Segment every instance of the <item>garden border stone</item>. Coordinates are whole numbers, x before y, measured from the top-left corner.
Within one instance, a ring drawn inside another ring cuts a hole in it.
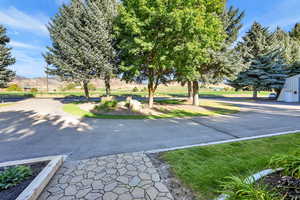
[[[59,156],[52,156],[44,157],[29,159],[13,161],[11,161],[0,163],[0,167],[7,167],[11,166],[28,164],[33,163],[49,161],[49,162],[45,167],[33,180],[18,197],[16,200],[34,200],[38,199],[38,198],[51,179],[63,163],[66,157],[67,156],[61,155],[57,155]]]

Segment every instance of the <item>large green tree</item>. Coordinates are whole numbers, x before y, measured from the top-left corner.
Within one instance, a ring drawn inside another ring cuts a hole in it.
[[[242,57],[244,64],[249,66],[247,69],[240,72],[236,79],[230,82],[230,85],[238,89],[246,88],[253,91],[253,97],[257,99],[257,92],[265,88],[265,84],[261,78],[265,72],[264,73],[265,67],[262,63],[260,66],[257,62],[262,62],[259,60],[264,58],[267,54],[275,50],[274,44],[276,41],[274,35],[269,32],[268,28],[264,27],[255,21],[251,28],[237,45],[236,49]]]
[[[58,14],[54,17],[48,27],[52,41],[52,46],[48,47],[48,51],[44,56],[48,64],[50,64],[47,70],[47,73],[60,76],[63,80],[69,80],[82,83],[83,85],[86,97],[89,97],[88,83],[91,79],[98,78],[104,78],[106,81],[110,77],[113,72],[115,63],[115,52],[113,45],[112,25],[115,14],[112,10],[116,4],[114,0],[94,0],[92,1],[72,0],[70,4],[61,6]]]
[[[210,51],[220,50],[223,42],[226,37],[226,34],[224,30],[224,25],[220,17],[224,10],[225,2],[221,0],[212,0],[208,1],[204,0],[190,0],[186,1],[176,1],[180,3],[173,13],[170,23],[172,23],[175,28],[171,35],[173,36],[174,53],[173,57],[175,64],[176,75],[177,73],[186,80],[192,82],[193,100],[193,105],[199,105],[199,80],[202,80],[210,71],[208,65],[211,61]]]
[[[6,34],[6,30],[1,24],[0,26],[0,87],[7,87],[7,83],[11,81],[15,76],[15,72],[7,68],[9,66],[15,63],[15,59],[12,57],[11,52],[11,48],[8,48],[7,45],[8,44],[10,40],[7,36]]]
[[[176,10],[179,5],[178,1],[156,0],[124,0],[119,8],[119,16],[117,21],[116,32],[118,43],[118,48],[120,52],[120,60],[121,58],[120,68],[123,80],[129,81],[148,82],[149,102],[150,109],[153,105],[154,94],[159,84],[166,84],[170,79],[173,65],[173,59],[170,33],[171,34],[175,28],[171,22]]]

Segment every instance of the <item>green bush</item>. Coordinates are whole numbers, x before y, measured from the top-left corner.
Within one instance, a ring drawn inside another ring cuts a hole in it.
[[[30,92],[33,93],[37,93],[38,91],[38,89],[36,88],[31,88]]]
[[[18,166],[16,167],[12,167],[7,169],[0,173],[0,191],[3,190],[5,190],[11,187],[13,187],[17,185],[31,176],[32,176],[32,171],[30,167],[26,166]]]
[[[147,92],[149,90],[145,87],[140,91],[143,92]]]
[[[118,102],[116,100],[112,100],[110,101],[106,101],[103,103],[97,106],[96,105],[96,110],[110,111],[115,109],[117,105]]]
[[[9,85],[9,87],[5,90],[10,91],[22,91],[22,88],[17,84],[13,84]]]
[[[132,91],[133,92],[139,92],[139,89],[136,87],[134,87]]]
[[[266,186],[258,184],[249,184],[245,182],[240,178],[235,176],[231,176],[233,177],[227,177],[225,182],[222,183],[222,188],[224,189],[220,192],[229,196],[228,200],[279,200],[284,199],[279,197],[278,193],[274,191],[269,191]]]
[[[277,155],[271,158],[270,165],[270,167],[275,168],[284,168],[284,171],[285,175],[292,176],[296,178],[300,178],[300,151],[297,151],[292,154],[284,155]]]

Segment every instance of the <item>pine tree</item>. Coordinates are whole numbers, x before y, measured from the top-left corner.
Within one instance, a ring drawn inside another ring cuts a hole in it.
[[[45,56],[46,62],[52,65],[47,69],[47,73],[60,76],[63,80],[69,80],[82,83],[83,85],[86,97],[89,97],[88,83],[91,79],[98,78],[104,78],[111,75],[113,72],[115,64],[115,51],[113,47],[112,22],[114,16],[111,16],[107,11],[105,6],[114,4],[115,2],[111,0],[111,4],[102,4],[97,1],[89,1],[83,2],[80,0],[72,0],[70,5],[63,5],[59,12],[52,20],[48,27],[52,41],[52,47],[49,47]]]
[[[251,59],[251,63],[250,68],[245,71],[240,73],[237,79],[232,82],[231,81],[231,85],[237,88],[242,89],[254,90],[254,98],[257,98],[257,92],[263,90],[275,90],[278,96],[285,82],[285,80],[288,76],[288,66],[283,58],[282,53],[279,49],[275,49],[275,50],[265,53],[257,55],[255,58]]]
[[[291,30],[290,35],[290,36],[299,42],[300,42],[300,23],[296,23],[293,29]]]
[[[250,29],[238,44],[236,48],[239,53],[242,57],[244,64],[249,65],[249,68],[239,73],[239,74],[235,80],[229,82],[229,84],[237,89],[246,88],[253,91],[253,97],[257,98],[258,91],[265,89],[265,83],[263,82],[266,71],[266,66],[258,64],[263,57],[267,54],[275,50],[274,45],[275,37],[270,33],[268,29],[259,24],[260,23],[255,22]]]
[[[11,52],[11,48],[9,48],[6,46],[9,42],[10,40],[6,35],[6,30],[1,24],[0,26],[0,86],[1,88],[6,87],[7,87],[7,83],[11,81],[15,76],[15,72],[7,68],[9,66],[14,64],[15,63],[15,59],[12,57]]]

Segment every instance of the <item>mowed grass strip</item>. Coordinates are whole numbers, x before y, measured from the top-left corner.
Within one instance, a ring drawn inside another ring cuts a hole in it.
[[[63,106],[63,110],[66,112],[76,116],[83,117],[93,118],[106,119],[151,119],[174,118],[191,117],[202,116],[210,116],[220,114],[224,114],[222,115],[236,113],[240,111],[239,107],[233,106],[235,105],[220,102],[204,101],[201,102],[201,107],[205,108],[204,110],[200,112],[196,112],[191,110],[182,110],[178,109],[170,110],[164,110],[162,109],[160,110],[162,114],[156,115],[115,115],[101,114],[97,114],[83,110],[75,103],[73,104],[67,104]],[[164,101],[164,103],[168,102],[168,103],[172,102],[172,105],[176,103],[175,99],[174,101],[168,100],[169,101]],[[177,103],[180,104],[181,102]]]
[[[201,147],[197,147],[181,150],[172,151],[163,153],[159,157],[171,165],[171,169],[175,176],[181,180],[183,184],[192,189],[195,193],[198,200],[210,200],[215,198],[219,195],[218,191],[220,191],[220,182],[225,180],[224,178],[232,175],[244,178],[250,176],[250,175],[266,168],[267,167],[271,157],[277,154],[288,154],[300,149],[300,133],[293,134],[268,138],[239,142]]]

